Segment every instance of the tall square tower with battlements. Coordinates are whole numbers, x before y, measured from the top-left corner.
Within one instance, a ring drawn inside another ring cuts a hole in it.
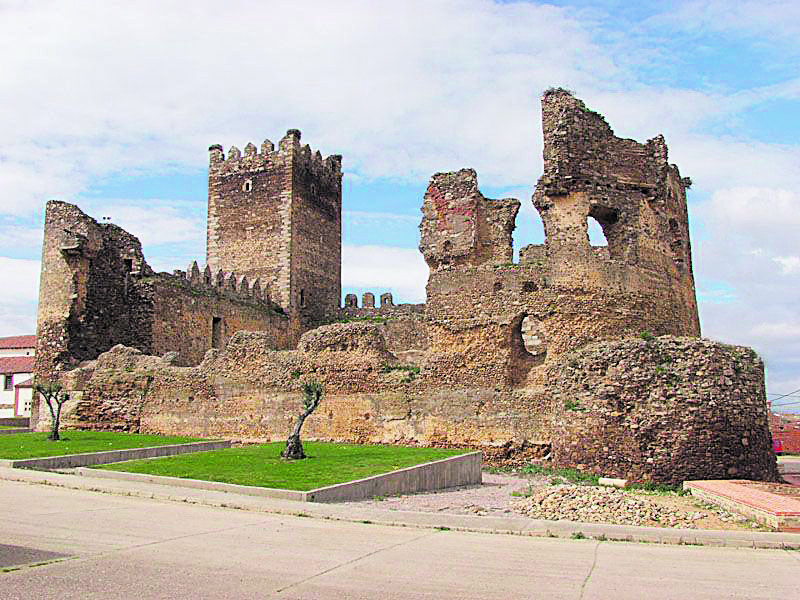
[[[231,271],[252,281],[258,277],[263,287],[268,287],[273,300],[290,315],[309,325],[335,316],[340,307],[341,287],[341,155],[332,155],[323,159],[319,151],[313,153],[308,145],[300,146],[301,131],[291,128],[280,141],[277,150],[268,139],[262,144],[260,151],[251,143],[246,146],[243,155],[234,145],[226,158],[221,145],[210,146],[207,246],[207,262],[213,271]]]

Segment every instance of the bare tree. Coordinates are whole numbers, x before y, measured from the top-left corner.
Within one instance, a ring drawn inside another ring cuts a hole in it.
[[[61,412],[63,404],[69,399],[69,394],[62,390],[62,385],[56,381],[51,381],[46,380],[35,383],[34,390],[44,397],[51,414],[52,422],[51,434],[47,438],[54,441],[60,440],[59,429]]]
[[[293,460],[306,458],[300,437],[300,432],[306,418],[314,412],[318,406],[322,398],[324,391],[322,384],[316,381],[304,383],[304,411],[300,414],[289,437],[285,448],[281,454],[282,458]]]

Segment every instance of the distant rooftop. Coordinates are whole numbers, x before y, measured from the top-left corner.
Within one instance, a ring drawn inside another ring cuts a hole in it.
[[[18,336],[4,337],[0,338],[0,349],[10,349],[31,348],[35,348],[36,344],[36,335],[24,335],[22,336]]]
[[[33,356],[15,356],[11,357],[0,357],[0,373],[8,374],[23,373],[32,373],[35,359]]]

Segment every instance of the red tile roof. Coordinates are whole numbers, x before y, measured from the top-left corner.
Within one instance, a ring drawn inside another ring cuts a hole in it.
[[[8,374],[21,373],[32,373],[35,357],[31,356],[26,356],[22,357],[0,357],[0,373]]]
[[[36,345],[36,335],[25,335],[21,336],[4,337],[0,338],[0,349],[34,348]]]

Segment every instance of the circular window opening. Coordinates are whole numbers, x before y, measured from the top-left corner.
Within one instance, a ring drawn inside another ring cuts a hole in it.
[[[521,333],[524,346],[526,351],[532,355],[537,356],[543,356],[546,352],[546,344],[543,325],[541,321],[531,316],[526,316],[521,323]]]

